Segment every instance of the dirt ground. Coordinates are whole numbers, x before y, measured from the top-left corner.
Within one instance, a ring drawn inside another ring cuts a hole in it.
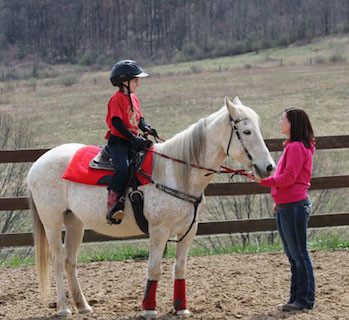
[[[234,254],[188,258],[187,289],[188,306],[193,314],[187,319],[248,319],[253,320],[276,319],[319,319],[330,320],[349,319],[349,276],[348,272],[349,252],[344,250],[335,252],[315,251],[311,252],[315,272],[317,292],[317,300],[315,308],[311,312],[294,314],[280,312],[274,307],[288,299],[290,275],[288,261],[283,253]],[[141,304],[146,284],[145,270],[147,261],[124,261],[122,262],[100,262],[78,265],[78,271],[82,287],[89,302],[94,309],[94,313],[87,315],[79,315],[75,312],[68,319],[141,319],[142,309]],[[45,303],[40,302],[37,287],[35,266],[28,267],[0,268],[0,319],[57,319],[55,305],[54,286],[49,301]],[[167,259],[162,261],[162,276],[158,286],[157,299],[157,308],[160,319],[175,319],[172,306],[173,285],[172,272],[174,259]]]

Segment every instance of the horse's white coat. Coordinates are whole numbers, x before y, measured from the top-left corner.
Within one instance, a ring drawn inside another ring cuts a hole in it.
[[[82,144],[65,144],[48,151],[34,163],[29,172],[27,179],[32,199],[32,207],[34,218],[34,228],[39,281],[43,289],[47,289],[47,245],[51,250],[57,281],[57,303],[59,315],[71,313],[66,303],[63,279],[63,267],[65,267],[69,285],[76,304],[80,312],[92,311],[81,290],[76,274],[76,259],[77,251],[82,239],[84,228],[92,229],[103,234],[119,237],[142,235],[136,223],[128,201],[126,202],[125,217],[120,225],[109,225],[106,220],[107,204],[107,191],[104,187],[84,185],[68,181],[61,178],[70,160]],[[224,107],[215,113],[193,125],[164,143],[155,145],[155,150],[179,159],[217,170],[225,158],[232,126],[229,119],[229,113],[235,119],[248,118],[238,124],[239,131],[246,147],[253,157],[253,165],[248,159],[237,137],[233,135],[229,150],[229,155],[240,162],[247,170],[254,170],[254,166],[258,166],[259,172],[265,176],[270,175],[266,167],[275,165],[264,143],[259,128],[258,117],[254,111],[242,105],[237,97],[232,103],[226,98]],[[144,213],[149,222],[150,248],[148,267],[148,280],[158,280],[160,276],[160,263],[167,240],[174,236],[181,237],[187,230],[192,220],[194,209],[193,205],[156,189],[152,184],[140,187],[145,196]],[[206,171],[188,167],[163,158],[154,154],[153,177],[158,182],[183,192],[200,197],[213,175],[206,177]],[[196,233],[198,221],[204,207],[203,202],[199,207],[196,221],[192,229],[182,242],[178,243],[174,273],[176,279],[184,279],[188,249]],[[61,231],[64,223],[66,231],[65,247],[63,251],[61,239]],[[250,135],[242,133],[247,129],[251,131]]]

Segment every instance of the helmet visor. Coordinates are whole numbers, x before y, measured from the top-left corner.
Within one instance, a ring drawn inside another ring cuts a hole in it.
[[[148,74],[142,71],[140,74],[135,75],[135,77],[140,78],[147,77],[148,75]]]

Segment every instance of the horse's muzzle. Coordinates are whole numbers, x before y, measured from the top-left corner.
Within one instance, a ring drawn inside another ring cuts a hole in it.
[[[271,175],[272,172],[275,168],[275,166],[271,163],[267,165],[265,169],[264,167],[262,170],[255,164],[253,165],[255,169],[256,172],[260,178],[265,178]]]

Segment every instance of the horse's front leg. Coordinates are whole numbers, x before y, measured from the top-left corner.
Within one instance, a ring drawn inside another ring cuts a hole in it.
[[[168,230],[163,227],[158,226],[155,228],[150,228],[150,248],[148,266],[148,277],[146,289],[143,301],[144,317],[147,319],[153,319],[157,317],[156,304],[156,299],[157,283],[160,278],[161,270],[160,266],[167,240],[168,240],[169,236]]]
[[[193,225],[192,229],[185,237],[181,242],[177,243],[176,254],[176,258],[174,270],[175,277],[174,288],[174,293],[173,304],[175,309],[178,316],[185,316],[190,315],[190,312],[187,308],[186,289],[186,282],[185,277],[186,271],[187,257],[189,248],[192,242],[197,230],[197,223]],[[176,237],[180,240],[183,235],[182,233]]]

